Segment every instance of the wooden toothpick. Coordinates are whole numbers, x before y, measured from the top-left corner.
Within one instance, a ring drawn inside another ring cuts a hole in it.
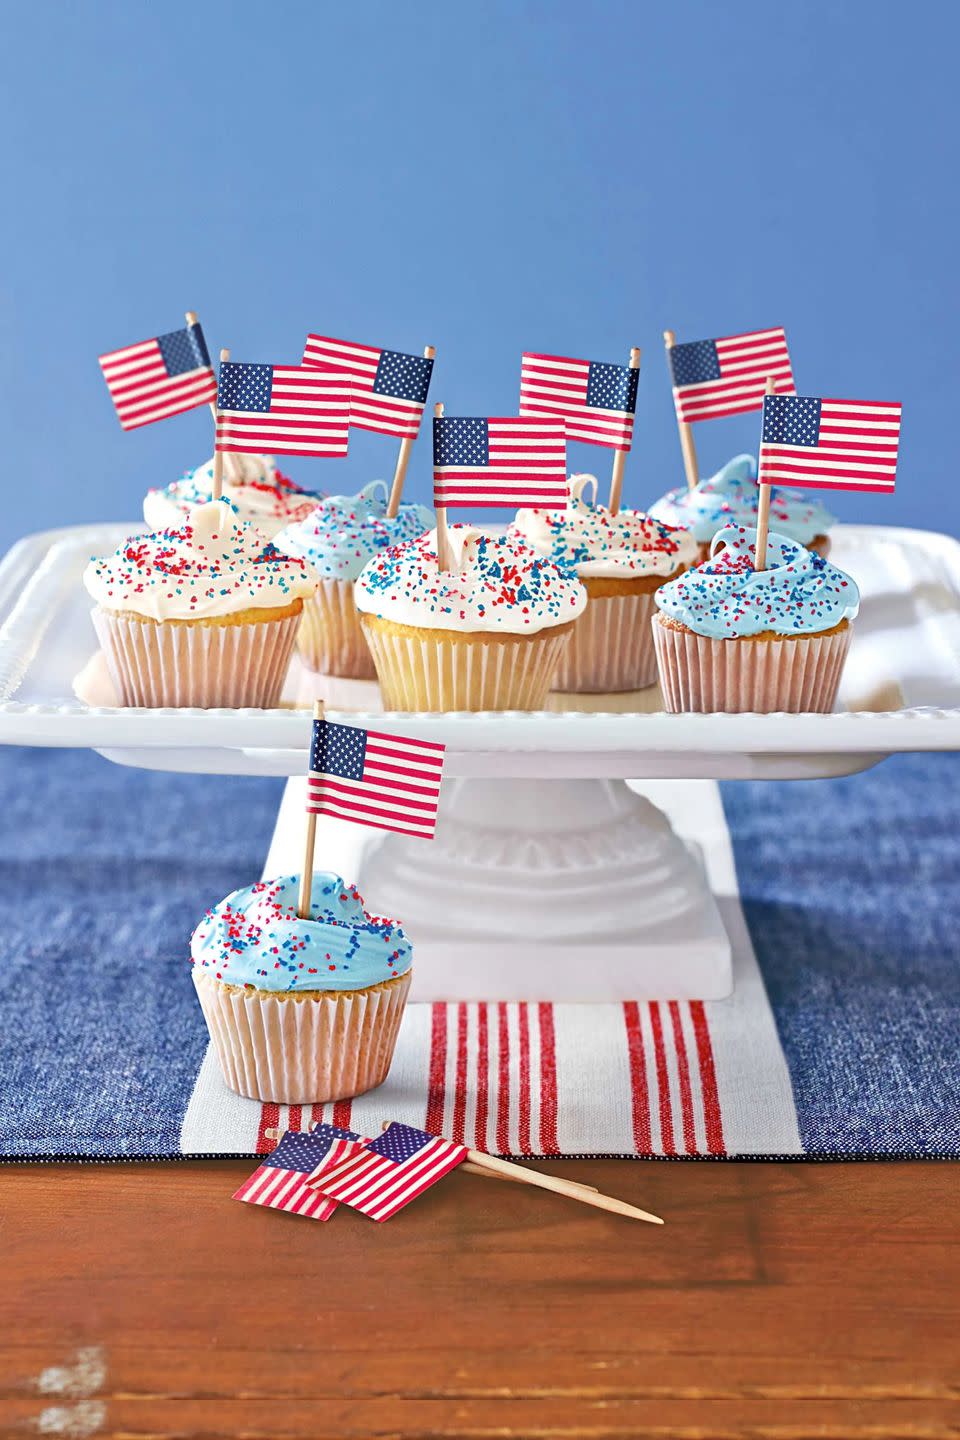
[[[215,444],[212,491],[211,498],[219,501],[222,497],[222,492],[224,453],[217,444],[216,429],[215,429]],[[228,361],[230,357],[230,349],[222,348],[220,352],[220,358],[221,364]],[[215,428],[217,422],[217,415],[216,406],[214,408]]]
[[[435,499],[438,569],[448,571],[452,571],[454,567],[447,524],[446,507],[437,505]],[[438,419],[443,418],[444,412],[444,405],[438,401],[434,407],[434,416]]]
[[[609,504],[609,510],[612,515],[617,515],[621,502],[625,464],[627,451],[618,449],[614,456],[612,471]],[[636,346],[630,350],[629,368],[637,371],[640,367],[641,352]]]
[[[758,508],[754,570],[759,571],[766,569],[766,557],[769,526],[770,500],[771,485],[767,484],[759,484]],[[776,394],[776,383],[772,377],[768,377],[765,386],[765,395]]]
[[[238,474],[235,458],[232,454],[225,457],[228,471],[231,479],[236,481]],[[211,400],[209,407],[214,424],[215,432],[214,463],[216,467],[216,430],[218,414],[216,402]],[[198,324],[198,316],[196,312],[186,311],[185,318],[188,326]],[[220,498],[219,494],[211,498]]]
[[[474,1150],[468,1150],[468,1159],[470,1163],[503,1177],[521,1180],[528,1184],[560,1194],[608,1212],[658,1225],[664,1224],[663,1219],[618,1199],[599,1192],[587,1191],[572,1182],[550,1175],[543,1174]]]
[[[396,518],[401,501],[405,477],[414,441],[411,437],[405,437],[401,443],[386,512],[387,518]],[[432,345],[426,345],[423,352],[424,358],[431,360],[435,358],[436,350]]]
[[[677,421],[680,441],[688,487],[692,489],[699,483],[698,461],[691,427],[688,422],[681,421],[678,414]],[[670,351],[676,343],[675,332],[666,329],[663,333],[666,351]],[[671,387],[673,385],[671,367]]]
[[[311,810],[306,814],[305,838],[297,916],[305,921],[311,918],[312,881],[314,858],[316,823],[316,813]],[[313,722],[322,721],[325,715],[324,702],[316,699],[313,708]],[[312,745],[313,726],[311,727],[311,749]]]

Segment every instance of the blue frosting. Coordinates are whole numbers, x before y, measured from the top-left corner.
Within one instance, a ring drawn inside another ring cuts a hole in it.
[[[316,990],[360,990],[391,979],[410,970],[413,950],[402,929],[393,921],[369,915],[357,890],[329,871],[314,874],[310,920],[301,920],[297,914],[299,876],[284,876],[235,890],[206,915],[194,932],[191,944],[193,963],[225,983],[277,992]]]
[[[287,553],[308,560],[324,579],[355,580],[370,559],[385,549],[417,538],[434,527],[435,517],[428,508],[414,503],[401,503],[396,517],[387,517],[387,487],[383,481],[373,481],[354,496],[329,496],[322,500],[308,517],[281,530],[274,543]]]
[[[757,520],[759,491],[756,481],[757,469],[755,458],[747,453],[734,458],[712,477],[702,480],[692,489],[680,487],[669,491],[651,506],[648,513],[661,522],[689,530],[700,545],[709,543],[717,531],[729,525],[754,526]],[[834,517],[818,502],[807,497],[803,492],[788,487],[771,487],[770,526],[780,533],[806,546],[817,536],[826,534],[835,522]]]
[[[814,552],[783,535],[769,533],[765,570],[754,570],[755,529],[730,526],[714,537],[714,552],[709,560],[657,589],[654,602],[664,614],[702,636],[718,639],[742,638],[770,631],[782,635],[822,633],[855,616],[859,607],[859,589],[852,578]]]

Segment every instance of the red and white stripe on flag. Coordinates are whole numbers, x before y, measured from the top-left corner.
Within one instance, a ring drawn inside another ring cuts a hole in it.
[[[318,1185],[328,1198],[346,1204],[378,1222],[387,1220],[435,1184],[467,1157],[466,1146],[427,1133],[410,1126],[393,1122],[382,1135],[365,1146],[355,1146],[353,1155],[338,1165],[321,1164],[311,1177],[311,1183]]]
[[[902,409],[900,403],[789,396],[772,396],[765,399],[757,483],[790,485],[811,488],[840,488],[864,491],[891,492],[895,487]]]
[[[272,1153],[234,1194],[233,1199],[320,1221],[327,1221],[337,1208],[337,1202],[327,1197],[310,1184],[311,1171],[317,1168],[318,1157],[323,1156],[323,1161],[335,1166],[354,1151],[355,1138],[334,1138],[324,1154],[326,1142],[321,1136],[304,1132],[288,1131]]]
[[[188,330],[154,338],[99,356],[99,362],[122,428],[131,430],[216,401],[217,384],[213,369],[209,364],[192,365],[190,359],[186,362],[191,368],[182,369],[171,363],[171,346],[182,355],[186,345],[177,348],[177,337],[190,335]]]
[[[442,744],[318,720],[315,724],[308,777],[307,812],[326,814],[355,823],[431,840],[435,831],[445,748]]]
[[[521,367],[520,414],[560,418],[565,422],[567,440],[579,441],[628,451],[633,439],[634,415],[632,410],[590,404],[591,362],[565,357],[523,352]],[[606,366],[607,371],[627,371],[625,367]]]
[[[478,418],[458,417],[434,418],[434,504],[446,508],[537,507],[565,509],[568,499],[566,468],[566,430],[564,421],[534,416]]]
[[[216,449],[223,452],[307,455],[322,458],[342,458],[347,455],[351,396],[349,383],[343,375],[301,366],[279,366],[226,362],[221,365],[217,402]]]
[[[778,394],[794,393],[796,389],[784,328],[776,328],[676,346],[669,353],[674,379],[673,393],[677,417],[682,422],[689,423],[761,409],[767,378],[773,378]]]
[[[303,365],[328,369],[340,369],[349,379],[352,391],[351,423],[354,427],[401,438],[415,439],[418,434],[424,407],[417,390],[400,393],[406,388],[403,383],[391,383],[389,364],[383,388],[376,388],[385,353],[399,360],[408,359],[414,366],[418,363],[415,357],[405,357],[373,347],[310,333],[306,342],[303,357]],[[424,359],[420,364],[430,372],[433,363]]]

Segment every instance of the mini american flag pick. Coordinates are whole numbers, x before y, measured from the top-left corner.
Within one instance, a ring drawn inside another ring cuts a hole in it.
[[[328,1125],[319,1125],[309,1132],[286,1132],[275,1149],[231,1198],[321,1221],[328,1220],[337,1207],[337,1202],[328,1198],[307,1183],[312,1173],[327,1159],[336,1164],[353,1152],[354,1144],[361,1138],[353,1132]]]
[[[539,415],[565,420],[566,438],[628,451],[632,442],[639,370],[626,365],[608,364],[526,352],[522,354],[520,408],[521,415]]]
[[[867,491],[894,491],[902,408],[899,403],[769,395],[764,401],[758,484],[781,484],[815,488],[844,488]]]
[[[402,737],[319,719],[314,720],[308,778],[307,812],[327,814],[356,823],[426,839],[434,837],[445,745]]]
[[[184,328],[100,356],[99,361],[122,427],[127,431],[215,401],[217,384],[201,327],[196,322]]]
[[[347,456],[350,409],[350,386],[345,375],[305,367],[226,362],[221,363],[217,401],[216,450],[226,452],[310,455],[322,458],[341,458]]]
[[[783,327],[716,339],[674,345],[667,351],[672,371],[674,399],[678,421],[687,423],[760,409],[763,404],[766,380],[772,376],[779,394],[794,394],[795,388],[785,333]]]
[[[433,359],[310,334],[307,339],[303,357],[303,365],[323,368],[338,367],[349,377],[352,393],[352,408],[350,422],[355,427],[402,438],[416,439],[429,390],[434,363]]]
[[[566,434],[564,421],[531,416],[478,418],[434,418],[433,425],[435,505],[445,508],[515,507],[565,508],[567,503]]]
[[[344,1203],[376,1221],[386,1221],[463,1161],[468,1155],[467,1147],[398,1122],[392,1122],[382,1134],[340,1165],[324,1168],[317,1181],[328,1198]]]

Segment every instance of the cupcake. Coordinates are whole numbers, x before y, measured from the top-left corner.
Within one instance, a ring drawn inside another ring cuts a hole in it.
[[[685,486],[670,490],[650,507],[649,514],[664,523],[685,528],[692,533],[700,548],[700,560],[707,560],[715,533],[730,526],[756,527],[759,502],[756,460],[746,453],[734,458],[712,477],[702,480],[692,489]],[[826,558],[830,549],[829,531],[836,520],[822,505],[795,488],[771,487],[769,528]]]
[[[110,557],[90,560],[83,582],[96,603],[92,619],[122,706],[271,706],[277,704],[299,626],[304,599],[313,593],[318,578],[305,561],[281,554],[254,527],[239,520],[230,502],[223,500],[193,507],[189,521],[177,528],[129,538]]]
[[[519,538],[488,535],[459,523],[448,528],[453,570],[439,570],[436,531],[381,553],[369,562],[356,581],[355,596],[387,709],[442,711],[542,709],[575,624],[587,604],[586,589]]]
[[[374,481],[354,496],[327,496],[305,517],[283,530],[276,538],[278,549],[306,560],[316,571],[321,579],[315,595],[306,601],[297,643],[307,663],[320,673],[373,680],[376,674],[354,601],[354,583],[367,562],[382,550],[419,536],[435,524],[431,510],[417,504],[401,504],[396,517],[387,517],[387,487],[383,481]]]
[[[859,602],[859,591],[853,579],[813,551],[778,533],[769,533],[764,571],[754,569],[755,530],[731,526],[714,536],[712,558],[658,589],[654,599],[659,611],[652,624],[660,681],[668,712],[830,712],[833,708]]]
[[[272,539],[284,527],[307,516],[323,496],[302,489],[278,470],[272,456],[236,453],[225,457],[222,494],[233,503],[240,519],[252,524],[268,539]],[[150,489],[144,498],[143,513],[147,525],[154,531],[180,527],[189,520],[194,507],[211,501],[214,463],[212,459],[164,488]]]
[[[650,622],[653,612],[653,596],[658,587],[696,561],[698,547],[689,532],[665,525],[636,510],[621,510],[615,515],[596,501],[597,479],[590,475],[571,476],[568,509],[520,509],[507,534],[524,539],[566,575],[581,579],[590,601],[582,618],[577,623],[554,678],[554,689],[569,692],[610,692],[636,690],[652,684],[657,677]]]
[[[368,914],[358,891],[331,872],[314,873],[310,919],[297,917],[299,876],[285,876],[235,890],[203,918],[191,937],[193,980],[226,1085],[243,1096],[273,1103],[313,1104],[356,1096],[382,1083],[388,1073],[411,980],[412,949],[397,922]]]

